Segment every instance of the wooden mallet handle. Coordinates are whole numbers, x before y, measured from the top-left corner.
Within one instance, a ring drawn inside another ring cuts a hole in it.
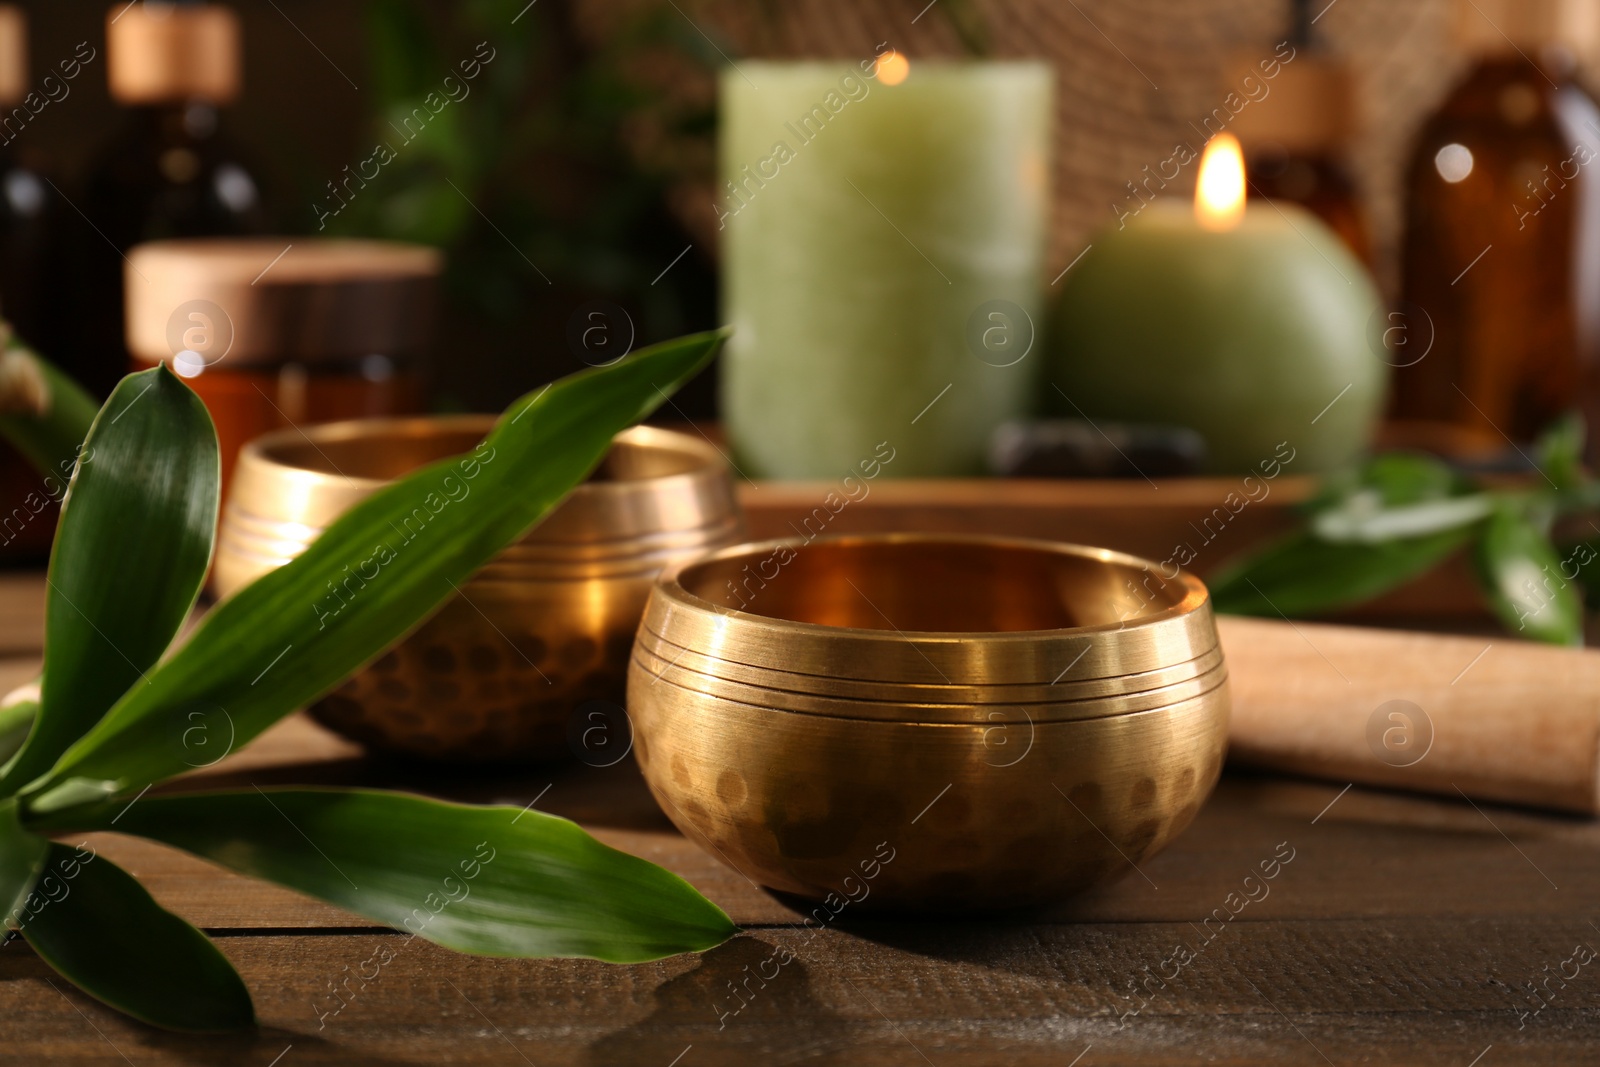
[[[1507,638],[1473,638],[1222,616],[1217,620],[1229,670],[1232,703],[1229,756],[1243,763],[1331,779],[1600,815],[1600,652],[1550,647]]]

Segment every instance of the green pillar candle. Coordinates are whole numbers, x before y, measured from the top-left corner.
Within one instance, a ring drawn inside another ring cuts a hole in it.
[[[1213,213],[1181,200],[1155,200],[1122,226],[1100,234],[1063,282],[1053,345],[1053,377],[1043,389],[1058,413],[1071,417],[1179,425],[1194,429],[1207,440],[1213,472],[1242,475],[1282,457],[1280,443],[1292,450],[1291,474],[1332,471],[1357,459],[1369,445],[1384,403],[1387,372],[1379,297],[1365,269],[1326,225],[1292,204],[1252,202],[1244,208],[1242,166],[1219,172],[1228,208]],[[1210,149],[1199,180],[1204,194],[1212,171]]]
[[[837,478],[860,469],[886,441],[896,456],[884,475],[963,475],[981,472],[991,429],[1035,406],[1041,350],[1023,358],[1040,318],[1042,255],[1047,226],[1052,71],[1037,62],[910,62],[891,53],[876,62],[741,63],[721,77],[722,236],[725,317],[736,328],[722,359],[723,414],[739,464],[752,477]]]

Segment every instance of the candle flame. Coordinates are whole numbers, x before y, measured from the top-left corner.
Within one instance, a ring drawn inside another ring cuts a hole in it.
[[[1220,133],[1208,143],[1201,160],[1195,202],[1196,219],[1204,228],[1217,231],[1231,230],[1238,225],[1244,214],[1246,185],[1243,156],[1239,141],[1232,134]]]
[[[880,56],[876,62],[876,75],[882,84],[892,86],[902,83],[907,77],[909,73],[909,62],[905,57],[896,51],[890,51]]]

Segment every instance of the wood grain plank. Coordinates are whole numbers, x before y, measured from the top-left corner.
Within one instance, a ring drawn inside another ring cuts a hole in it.
[[[34,682],[38,679],[43,664],[40,656],[29,654],[18,656],[10,656],[0,657],[0,697],[5,696],[20,686]]]
[[[392,934],[224,937],[219,942],[252,987],[264,1028],[248,1038],[210,1039],[164,1035],[121,1019],[72,990],[51,988],[43,967],[20,942],[0,954],[8,1010],[0,1018],[0,1063],[36,1063],[48,1053],[87,1063],[267,1063],[291,1046],[280,1067],[318,1063],[697,1065],[776,1063],[1063,1065],[1091,1045],[1086,1063],[1333,1062],[1464,1064],[1492,1044],[1496,1063],[1588,1063],[1600,1034],[1600,979],[1592,962],[1562,987],[1552,983],[1542,1011],[1520,984],[1569,958],[1575,941],[1600,942],[1588,924],[1567,919],[1522,919],[1468,924],[1449,920],[1388,919],[1310,923],[1238,921],[1205,945],[1189,924],[1087,924],[1038,931],[1010,925],[855,923],[819,930],[756,930],[702,956],[626,968],[574,960],[520,961],[462,957]],[[1201,951],[1167,980],[1150,977],[1181,941]]]
[[[1443,917],[1578,915],[1600,894],[1600,825],[1592,821],[1432,798],[1230,772],[1190,829],[1163,853],[1140,865],[1149,882],[1129,869],[1119,881],[1047,910],[1017,917],[1028,924],[1202,920],[1285,842],[1295,851],[1293,878],[1284,877],[1254,909],[1258,918],[1321,919],[1378,916]],[[272,729],[250,750],[175,784],[182,788],[292,784],[343,784],[416,789],[450,799],[524,805],[538,798],[539,810],[574,819],[609,844],[673,869],[722,905],[741,924],[797,923],[805,907],[760,890],[679,835],[657,808],[630,759],[610,768],[568,767],[432,772],[419,780],[415,766],[355,758],[349,745],[297,716]],[[163,903],[206,928],[344,927],[364,922],[284,890],[233,876],[161,846],[113,835],[95,835],[94,846],[137,871]],[[294,754],[314,750],[323,758],[298,761]]]
[[[846,496],[838,482],[743,482],[737,487],[753,539],[789,539],[822,535],[897,532],[952,533],[1038,538],[1107,547],[1159,562],[1175,558],[1181,545],[1194,554],[1189,568],[1203,578],[1234,556],[1300,526],[1294,509],[1315,491],[1315,478],[1284,475],[1246,494],[1239,478],[1168,479],[1157,486],[1141,480],[1033,480],[1029,479],[899,480],[886,478],[867,483],[868,494],[842,504]],[[1493,627],[1466,561],[1458,558],[1372,602],[1337,616],[1346,621],[1375,621],[1390,625],[1425,623],[1451,629]]]
[[[1315,876],[1280,888],[1257,908],[1263,917],[1324,918],[1382,915],[1441,916],[1570,914],[1600,894],[1600,824],[1492,807],[1479,811],[1464,803],[1355,789],[1341,796],[1339,785],[1230,774],[1190,830],[1163,853],[1141,866],[1160,892],[1130,871],[1122,880],[1025,920],[1035,923],[1171,920],[1199,921],[1282,841],[1289,841]],[[441,769],[365,758],[359,748],[295,715],[213,768],[200,769],[168,788],[248,788],[254,785],[337,784],[416,789],[453,799],[524,805],[539,797],[539,809],[574,819],[611,844],[674,869],[719,902],[741,923],[796,922],[797,906],[760,890],[677,835],[657,808],[630,760],[606,770],[580,766]],[[365,922],[285,890],[233,876],[159,845],[102,834],[94,844],[147,880],[159,900],[207,928],[334,928]]]
[[[1158,487],[1141,480],[898,480],[886,478],[866,483],[867,493],[849,501],[838,482],[766,482],[742,485],[740,495],[754,539],[793,538],[826,534],[905,531],[979,533],[1001,536],[1044,538],[1110,547],[1156,560],[1167,560],[1181,541],[1196,548],[1198,569],[1213,568],[1229,555],[1292,528],[1298,520],[1292,509],[1315,491],[1314,479],[1285,476],[1267,484],[1268,493],[1232,515],[1223,505],[1230,493],[1243,499],[1240,478],[1170,479]],[[1227,521],[1212,516],[1220,508]]]
[[[0,573],[0,656],[37,655],[43,650],[44,612],[46,585],[42,570],[10,573]]]

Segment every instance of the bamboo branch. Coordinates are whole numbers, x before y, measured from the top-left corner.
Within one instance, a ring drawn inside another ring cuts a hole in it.
[[[0,319],[0,434],[10,441],[42,475],[70,476],[78,451],[100,406],[66,373],[21,343],[6,322]]]

